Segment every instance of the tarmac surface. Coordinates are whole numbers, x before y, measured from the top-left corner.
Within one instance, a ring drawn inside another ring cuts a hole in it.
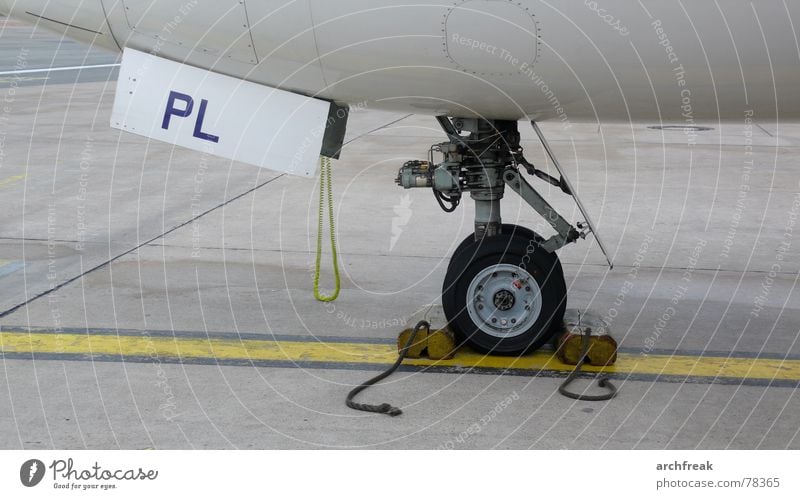
[[[341,160],[334,162],[334,194],[343,288],[335,303],[315,302],[312,292],[318,201],[317,183],[177,148],[109,128],[118,57],[0,18],[0,271],[0,448],[614,448],[800,448],[800,320],[798,215],[800,211],[800,124],[780,123],[710,123],[690,148],[683,132],[650,129],[657,123],[541,125],[598,226],[616,264],[611,271],[592,237],[560,251],[569,290],[569,318],[607,324],[621,346],[620,365],[610,371],[621,393],[609,402],[576,402],[555,391],[570,368],[554,362],[548,350],[523,359],[487,358],[465,351],[448,364],[411,363],[386,383],[366,392],[361,400],[394,403],[405,411],[397,418],[354,412],[343,405],[346,392],[392,362],[395,336],[438,300],[448,259],[456,245],[472,231],[473,207],[469,199],[453,214],[442,213],[428,190],[401,190],[392,180],[404,160],[426,158],[429,146],[445,138],[432,117],[367,110],[353,111]],[[542,221],[510,191],[503,202],[504,220],[545,232]],[[573,202],[560,192],[533,182],[570,221],[580,219]],[[539,166],[547,163],[530,127],[522,126],[527,158]],[[330,258],[326,252],[322,287],[331,286]],[[89,69],[31,70],[100,65]]]

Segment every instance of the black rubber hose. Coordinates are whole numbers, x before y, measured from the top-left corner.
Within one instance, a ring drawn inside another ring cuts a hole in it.
[[[442,210],[448,213],[455,211],[459,204],[458,198],[448,197],[438,191],[433,189],[434,196]],[[445,206],[444,202],[450,203],[449,207]]]
[[[574,370],[570,373],[564,382],[558,388],[559,393],[569,398],[582,401],[602,401],[609,400],[617,395],[618,390],[611,382],[608,376],[604,375],[598,378],[598,386],[607,389],[607,393],[600,395],[586,395],[568,391],[566,387],[573,382],[580,372],[587,357],[590,345],[590,332],[585,332],[582,337],[582,351],[580,359]]]
[[[389,376],[396,371],[401,364],[418,333],[422,328],[426,329],[426,333],[430,333],[430,324],[424,320],[417,323],[405,345],[400,352],[397,359],[390,368],[378,375],[359,385],[349,392],[346,399],[346,405],[353,409],[361,411],[386,414],[393,417],[402,414],[402,410],[387,403],[377,405],[357,403],[353,400],[355,396],[368,387],[373,385],[381,381]]]

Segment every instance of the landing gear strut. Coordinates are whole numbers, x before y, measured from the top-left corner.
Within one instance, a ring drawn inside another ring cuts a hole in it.
[[[576,199],[587,221],[574,227],[556,212],[522,176],[519,167],[572,195],[573,191],[563,174],[557,179],[536,168],[523,157],[516,121],[439,117],[438,121],[450,140],[431,147],[428,161],[409,161],[400,168],[396,182],[405,188],[430,187],[438,203],[446,211],[455,211],[464,192],[469,192],[475,203],[475,233],[463,241],[454,252],[445,276],[442,295],[444,312],[451,327],[460,339],[479,351],[501,354],[517,354],[538,348],[550,339],[561,325],[566,305],[566,287],[562,267],[554,251],[585,236],[593,228],[580,202]],[[506,185],[516,192],[549,223],[557,233],[546,239],[526,228],[502,223],[500,205]],[[559,166],[535,122],[534,127],[553,162]],[[443,156],[442,162],[433,163],[436,152]]]

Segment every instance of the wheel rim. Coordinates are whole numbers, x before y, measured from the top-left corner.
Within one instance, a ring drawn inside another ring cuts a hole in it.
[[[499,264],[482,269],[471,281],[466,294],[466,308],[471,319],[482,331],[494,337],[505,338],[513,337],[524,333],[538,320],[542,307],[541,291],[537,281],[525,270],[512,264]]]

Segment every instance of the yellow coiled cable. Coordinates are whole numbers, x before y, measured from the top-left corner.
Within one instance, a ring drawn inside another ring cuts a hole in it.
[[[318,229],[316,245],[316,259],[313,289],[315,299],[319,301],[328,302],[335,300],[338,296],[340,291],[340,277],[338,263],[338,255],[335,236],[334,213],[333,206],[332,183],[332,171],[329,157],[320,156],[320,176],[318,224]],[[328,199],[328,207],[330,238],[333,267],[335,282],[335,288],[332,294],[327,296],[320,293],[319,288],[320,273],[322,250],[323,214],[325,202],[325,195]]]

